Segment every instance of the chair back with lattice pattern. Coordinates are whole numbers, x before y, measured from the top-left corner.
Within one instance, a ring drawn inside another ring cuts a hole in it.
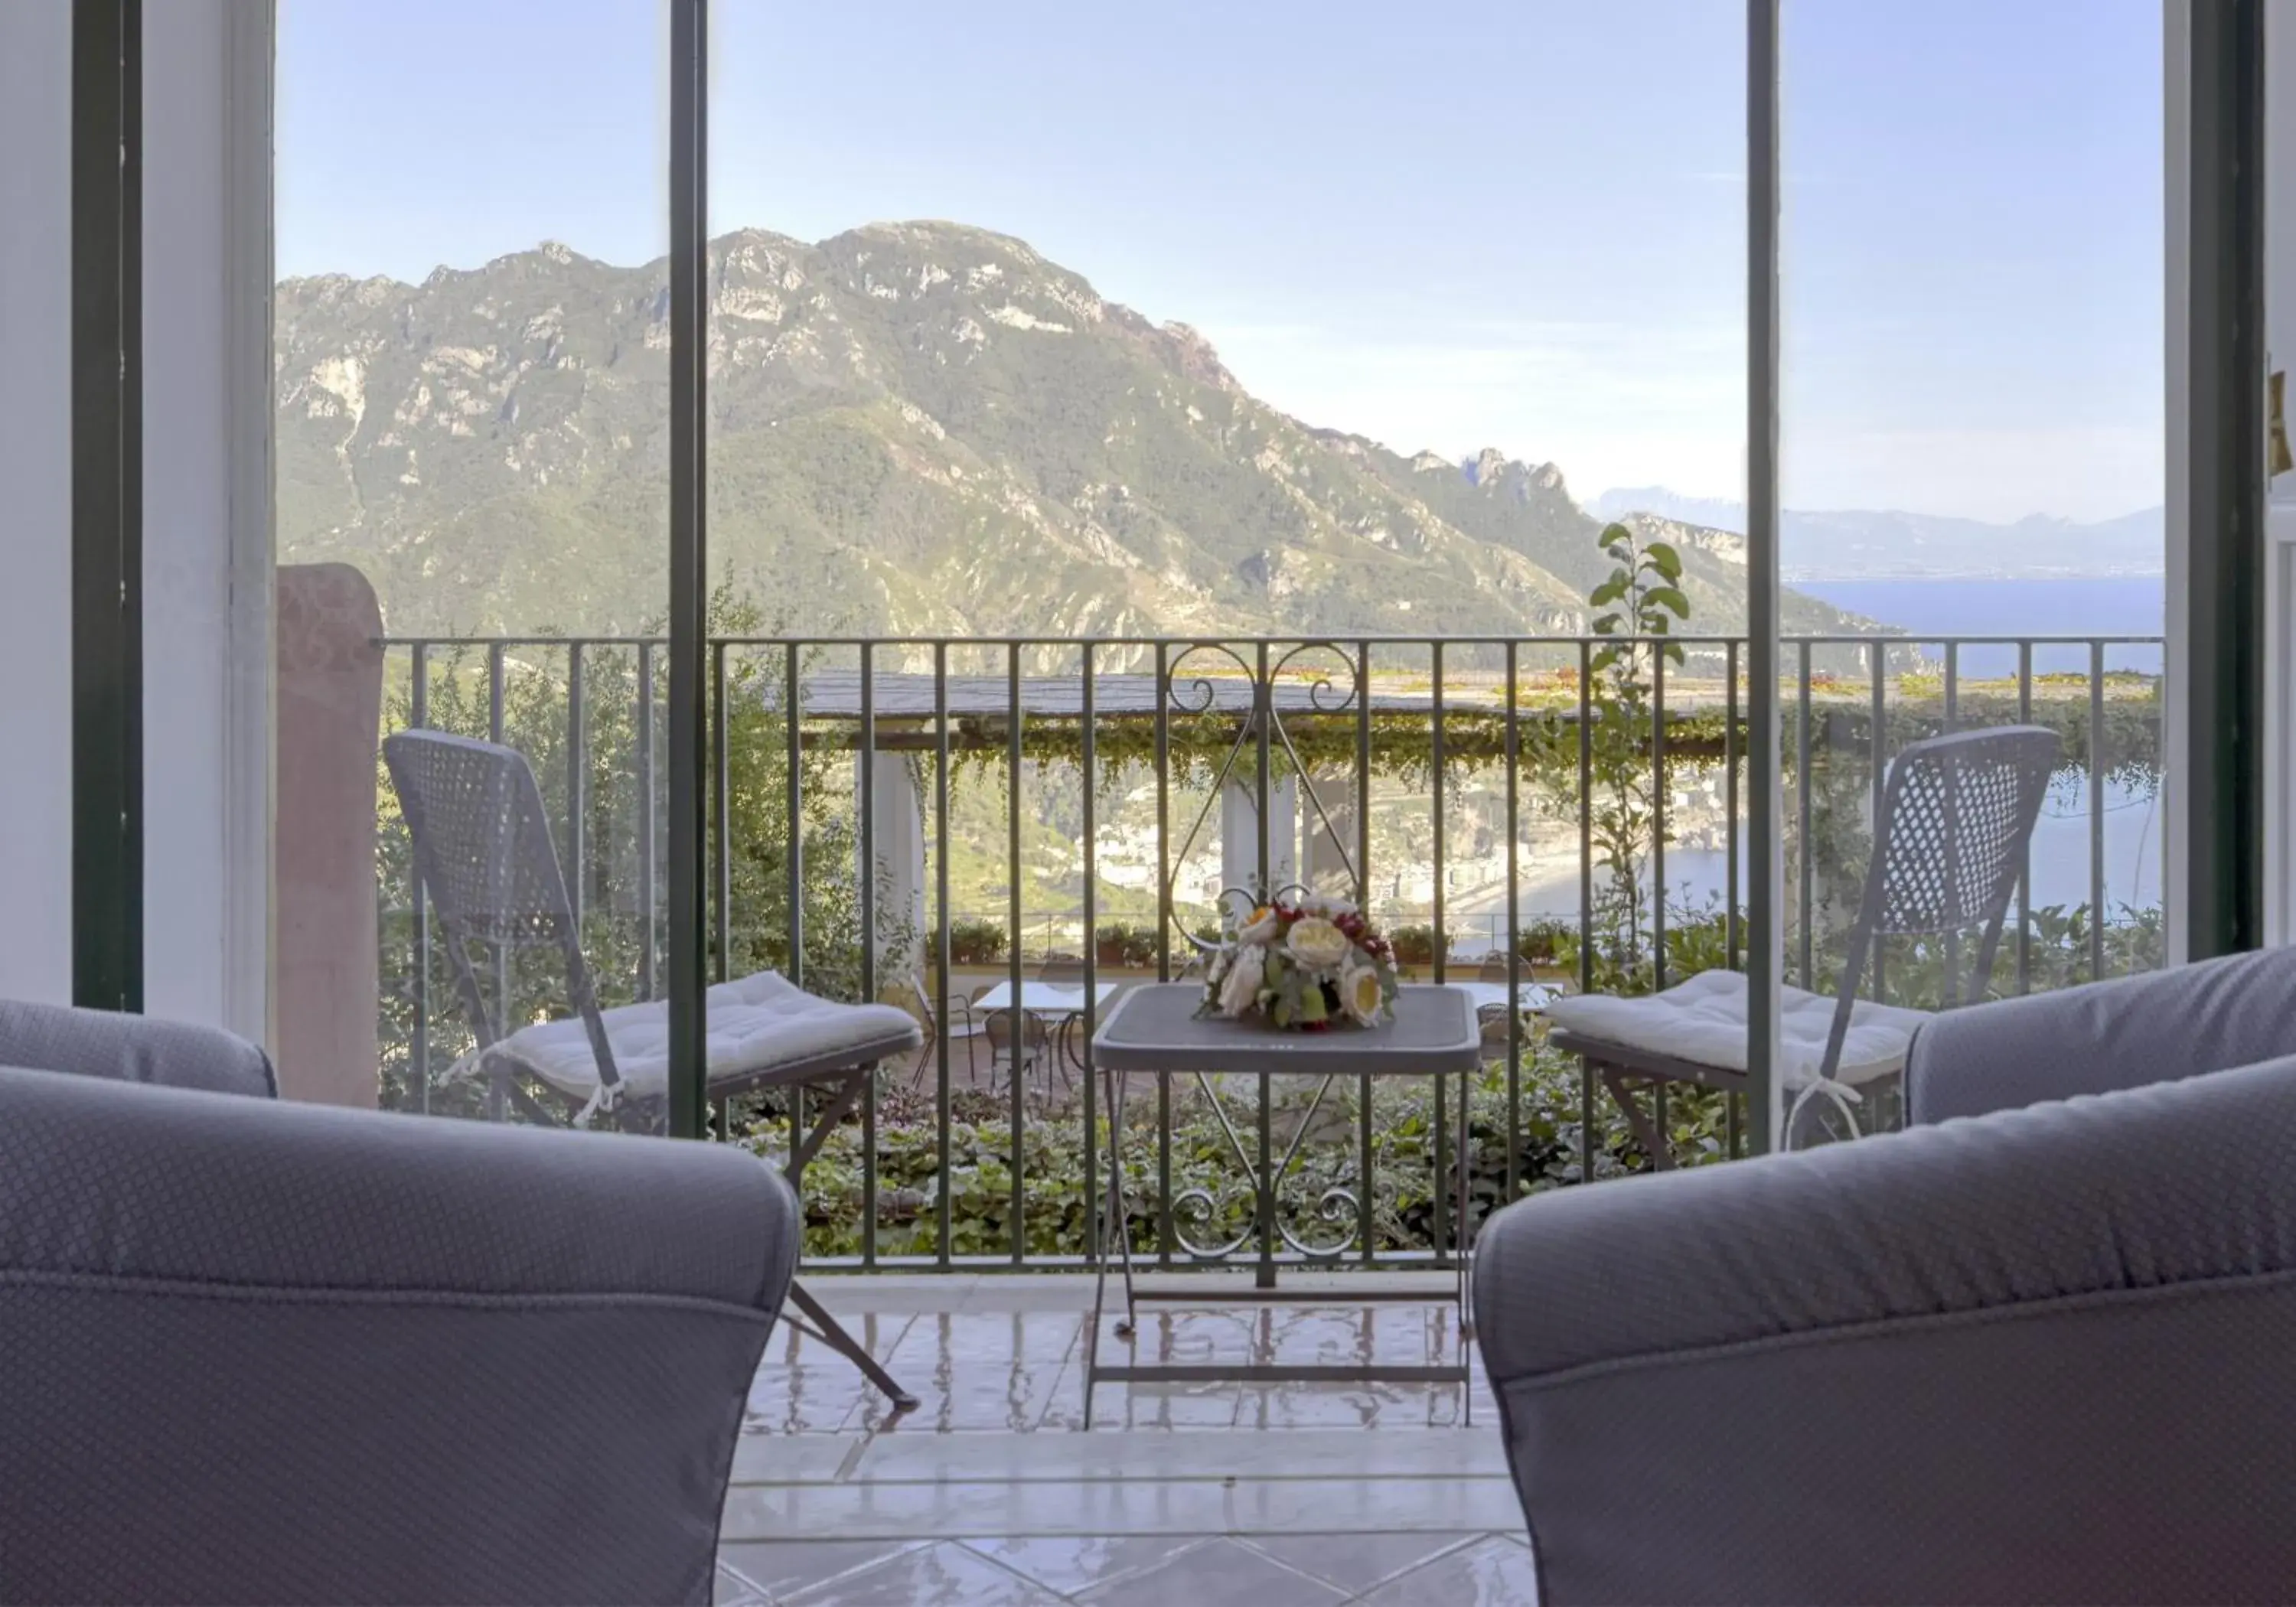
[[[563,959],[572,1004],[583,1017],[603,1086],[617,1086],[619,1080],[582,952],[538,785],[525,756],[504,745],[432,731],[410,729],[386,737],[381,749],[409,831],[416,869],[433,908],[461,997],[482,1049],[507,1036],[510,981],[519,953],[536,948],[555,948]],[[491,961],[491,987],[479,972],[481,955]]]
[[[1858,916],[1847,955],[1822,1075],[1833,1076],[1869,959],[1878,957],[1882,939],[1896,936],[1945,937],[1950,956],[1959,937],[1975,934],[1975,955],[1964,978],[1956,963],[1945,967],[1942,1006],[1981,999],[1994,967],[2005,916],[2023,870],[2030,840],[2062,749],[2056,732],[2041,726],[2016,726],[1960,732],[1913,743],[1900,753],[1888,775]]]
[[[982,1018],[994,1058],[1015,1059],[1015,1040],[1017,1029],[1019,1060],[1033,1059],[1047,1044],[1047,1034],[1042,1021],[1032,1012],[1014,1012],[1001,1009],[989,1012]]]

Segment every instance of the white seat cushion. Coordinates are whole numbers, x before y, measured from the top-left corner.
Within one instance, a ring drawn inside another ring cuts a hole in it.
[[[850,1005],[820,998],[799,989],[776,972],[768,971],[708,988],[706,1013],[707,1074],[711,1085],[750,1078],[775,1069],[844,1054],[856,1065],[916,1050],[922,1038],[916,1021],[905,1011],[887,1004]],[[598,1072],[582,1018],[578,1015],[527,1027],[505,1038],[496,1048],[569,1096],[588,1098],[597,1088]],[[618,1006],[601,1014],[626,1096],[660,1097],[667,1090],[668,1021],[666,1003],[656,1002]]]
[[[1555,1026],[1573,1034],[1721,1070],[1745,1071],[1749,992],[1743,973],[1715,969],[1660,993],[1645,996],[1576,996],[1552,999],[1541,1011]],[[1855,1004],[1837,1074],[1843,1083],[1862,1083],[1902,1070],[1914,1032],[1929,1018],[1927,1013],[1860,1000]],[[1782,988],[1781,1070],[1787,1086],[1808,1083],[1820,1073],[1837,1001],[1794,988]]]

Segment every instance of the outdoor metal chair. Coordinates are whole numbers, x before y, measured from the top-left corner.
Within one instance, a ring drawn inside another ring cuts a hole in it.
[[[928,1072],[936,1066],[938,1047],[945,1036],[952,1045],[963,1042],[968,1086],[975,1068],[975,1046],[984,1035],[982,1025],[972,1011],[972,997],[961,992],[937,996],[928,990],[922,977],[912,976],[909,985],[917,1000],[923,1019],[924,1038],[912,1070],[911,1086],[922,1088]]]
[[[988,1012],[981,1018],[990,1049],[990,1070],[993,1087],[998,1067],[1004,1067],[1006,1076],[1023,1086],[1029,1072],[1049,1050],[1049,1037],[1041,1019],[1030,1012],[1002,1009]]]
[[[1081,988],[1086,982],[1086,969],[1081,957],[1064,955],[1051,955],[1039,965],[1036,980],[1054,986]]]
[[[1986,996],[2005,921],[2061,745],[2055,732],[2036,726],[2008,726],[1954,734],[1910,744],[1892,766],[1884,789],[1869,865],[1834,999],[1793,988],[1784,988],[1778,1073],[1792,1095],[1784,1135],[1788,1147],[1821,1136],[1856,1136],[1864,1090],[1899,1078],[1913,1034],[1931,1014],[1857,996],[1870,963],[1881,977],[1885,939],[1907,936],[1943,940],[1943,1009]],[[1554,1046],[1580,1055],[1589,1075],[1600,1075],[1655,1167],[1671,1166],[1662,1109],[1665,1086],[1677,1080],[1734,1093],[1747,1089],[1748,991],[1743,973],[1710,970],[1661,993],[1638,999],[1582,995],[1547,1004]],[[1654,1114],[1635,1096],[1638,1081],[1652,1094]]]
[[[501,1120],[512,1106],[531,1120],[586,1127],[605,1119],[641,1131],[661,1131],[668,1089],[668,1006],[658,1000],[601,1010],[535,776],[524,755],[500,744],[420,729],[386,737],[382,750],[409,831],[415,865],[478,1045],[463,1065],[487,1082],[489,1116]],[[803,1171],[834,1128],[858,1106],[880,1062],[916,1050],[922,1035],[908,1013],[885,1004],[847,1005],[804,993],[775,972],[714,986],[705,996],[707,1095],[711,1102],[767,1087],[791,1093],[816,1085],[828,1091],[811,1127],[800,1135],[794,1121],[784,1173],[801,1193]],[[562,963],[573,1016],[506,1029],[521,955],[554,950]],[[904,1411],[915,1402],[800,1284],[790,1296],[821,1341],[844,1355]]]

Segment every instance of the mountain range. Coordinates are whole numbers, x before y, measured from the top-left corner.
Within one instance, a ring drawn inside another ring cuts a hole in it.
[[[2152,507],[2109,521],[2085,524],[2037,514],[2008,524],[1894,511],[1783,512],[1781,519],[1781,570],[1787,579],[2011,578],[2158,575],[2165,561],[2165,508]],[[1606,490],[1586,505],[1591,516],[1607,520],[1642,515],[1743,533],[1745,511],[1738,502],[1682,496],[1660,486]]]
[[[803,634],[1116,635],[1234,633],[1574,634],[1585,628],[1587,592],[1607,573],[1595,520],[1577,504],[1555,464],[1398,453],[1358,436],[1307,425],[1252,398],[1191,327],[1148,321],[1016,239],[952,223],[872,225],[814,244],[748,229],[711,242],[708,262],[709,543],[713,576],[759,603],[771,627]],[[283,281],[275,304],[281,557],[354,562],[375,583],[393,633],[637,632],[666,615],[668,340],[666,265],[618,267],[547,243],[471,269],[439,268],[419,284],[334,275]],[[1742,542],[1725,530],[1660,517],[1643,521],[1683,546],[1693,632],[1722,634],[1742,627]],[[1833,632],[1877,627],[1790,593],[1787,629]]]

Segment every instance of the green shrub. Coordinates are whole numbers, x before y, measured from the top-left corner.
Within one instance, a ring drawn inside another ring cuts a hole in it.
[[[1412,923],[1396,927],[1388,934],[1398,965],[1409,967],[1431,964],[1435,956],[1436,935],[1432,926],[1421,923]]]
[[[1112,922],[1101,924],[1095,931],[1095,960],[1100,965],[1144,968],[1156,964],[1158,930],[1152,925]]]
[[[970,916],[953,919],[949,924],[949,952],[952,963],[972,965],[994,964],[1004,955],[1007,937],[1004,926],[988,919]]]
[[[932,1099],[888,1083],[881,1095],[878,1123],[878,1254],[928,1257],[939,1250],[939,1200],[948,1193],[951,1256],[1005,1255],[1013,1247],[1013,1154],[1010,1110],[998,1097],[962,1093],[953,1100],[949,1174],[940,1175]],[[1456,1187],[1457,1105],[1447,1103],[1446,1171],[1436,1177],[1436,1102],[1429,1081],[1385,1078],[1374,1089],[1372,1205],[1374,1250],[1388,1255],[1434,1248],[1438,1192],[1447,1203]],[[1021,1151],[1022,1249],[1030,1258],[1085,1254],[1092,1214],[1086,1207],[1080,1109],[1024,1119]],[[1525,1047],[1514,1145],[1516,1197],[1575,1183],[1579,1179],[1580,1086],[1578,1062],[1534,1042]],[[1214,1204],[1185,1223],[1185,1236],[1198,1243],[1226,1242],[1249,1231],[1252,1202],[1224,1129],[1201,1096],[1174,1088],[1171,1185],[1176,1197],[1196,1192]],[[1326,1249],[1351,1237],[1356,1212],[1342,1201],[1330,1218],[1318,1209],[1329,1189],[1358,1190],[1360,1126],[1352,1087],[1334,1089],[1282,1192],[1283,1221],[1307,1242]],[[832,1134],[805,1178],[808,1255],[853,1256],[862,1250],[861,1130],[851,1121]],[[1505,1066],[1495,1062],[1476,1079],[1471,1100],[1470,1214],[1477,1221],[1506,1201],[1510,1122]],[[1128,1106],[1123,1151],[1135,1253],[1158,1251],[1156,1102],[1145,1098]],[[1722,1096],[1691,1087],[1674,1088],[1668,1111],[1677,1164],[1695,1164],[1726,1152]],[[1608,1094],[1596,1090],[1594,1172],[1600,1179],[1650,1167]],[[1278,1138],[1288,1136],[1306,1108],[1301,1086],[1290,1086],[1275,1115]],[[785,1127],[770,1118],[749,1124],[747,1142],[764,1153],[785,1143]],[[1250,1144],[1250,1095],[1241,1086],[1227,1093],[1229,1117]],[[1098,1192],[1105,1193],[1106,1125],[1100,1125]]]

